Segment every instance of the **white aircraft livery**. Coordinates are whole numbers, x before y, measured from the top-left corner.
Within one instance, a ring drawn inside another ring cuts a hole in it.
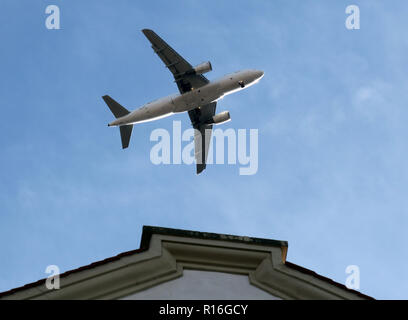
[[[154,51],[172,73],[180,93],[168,96],[146,104],[131,112],[107,95],[102,97],[116,118],[113,122],[109,123],[108,126],[119,126],[123,149],[128,147],[132,131],[133,124],[150,121],[169,116],[175,113],[188,112],[192,125],[195,130],[195,156],[197,168],[197,174],[201,173],[206,167],[206,162],[213,124],[220,124],[230,120],[230,115],[228,111],[215,114],[217,101],[227,95],[248,87],[258,82],[264,75],[264,71],[254,70],[244,70],[229,74],[210,82],[203,74],[212,70],[211,62],[204,62],[194,67],[183,58],[152,30],[142,29],[144,34],[151,43]]]

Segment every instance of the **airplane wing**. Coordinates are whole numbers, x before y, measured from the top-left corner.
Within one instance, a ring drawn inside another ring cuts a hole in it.
[[[215,114],[216,106],[216,102],[211,103],[206,105],[199,108],[194,109],[188,112],[194,129],[198,129],[197,130],[194,137],[195,145],[195,155],[197,170],[197,174],[199,174],[206,168],[206,164],[211,137],[212,131],[212,124],[205,123]]]
[[[152,30],[148,29],[141,30],[151,43],[154,51],[156,53],[173,75],[181,94],[190,91],[194,88],[198,88],[210,83],[208,79],[202,75],[187,73],[193,69],[192,65],[189,63]],[[188,111],[193,127],[198,130],[201,134],[195,134],[195,156],[197,167],[197,174],[201,173],[206,167],[206,162],[212,131],[212,125],[206,123],[215,113],[216,105],[216,101],[207,105]]]
[[[164,63],[166,67],[170,70],[173,75],[178,87],[181,94],[189,91],[193,88],[198,88],[205,85],[210,81],[202,75],[192,74],[186,74],[187,72],[192,70],[193,68],[190,64],[153,31],[148,29],[143,29],[142,31],[147,38],[151,43],[154,51]]]

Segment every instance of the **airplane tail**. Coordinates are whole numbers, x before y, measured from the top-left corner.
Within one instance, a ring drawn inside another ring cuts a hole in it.
[[[125,116],[130,113],[127,109],[122,106],[108,95],[106,95],[102,97],[105,102],[115,117],[118,118]],[[120,131],[122,146],[123,149],[127,148],[129,145],[131,135],[133,127],[133,125],[123,125],[119,127]]]
[[[106,95],[102,97],[105,102],[115,117],[118,118],[122,117],[130,113],[127,109],[122,106],[108,95]]]
[[[120,132],[122,144],[122,148],[124,149],[128,147],[129,145],[131,135],[133,127],[133,125],[123,125],[118,128],[120,128]]]

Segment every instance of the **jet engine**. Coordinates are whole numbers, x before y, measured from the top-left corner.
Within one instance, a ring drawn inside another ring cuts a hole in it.
[[[221,124],[227,122],[231,120],[230,115],[228,111],[223,111],[225,112],[222,112],[213,116],[210,121],[210,124]]]
[[[203,74],[208,72],[212,70],[212,67],[210,62],[209,61],[200,64],[194,67],[193,70],[195,74]]]

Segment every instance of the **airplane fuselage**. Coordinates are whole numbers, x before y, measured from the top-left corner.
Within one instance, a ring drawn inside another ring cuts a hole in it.
[[[150,102],[122,117],[118,118],[109,124],[109,126],[119,126],[132,124],[150,121],[169,116],[175,113],[185,112],[208,104],[224,97],[224,96],[251,86],[260,80],[263,76],[263,72],[258,70],[245,70],[226,75],[207,84],[199,88],[192,88],[192,90],[183,94],[175,94]]]

